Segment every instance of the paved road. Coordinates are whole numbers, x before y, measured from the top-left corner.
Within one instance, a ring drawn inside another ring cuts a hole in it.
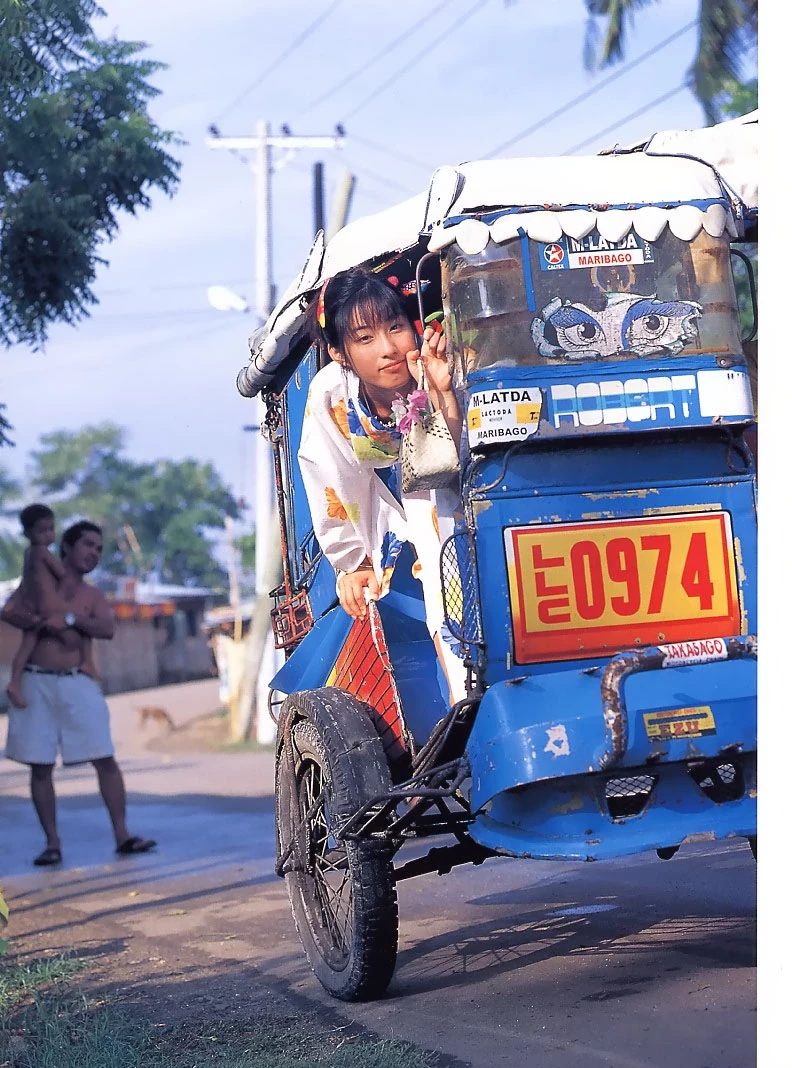
[[[425,876],[400,884],[401,935],[398,968],[386,1000],[351,1007],[327,999],[313,978],[296,939],[283,883],[273,876],[272,756],[248,753],[158,755],[147,750],[130,712],[135,696],[111,699],[129,792],[132,830],[159,838],[157,855],[115,859],[91,774],[79,768],[61,774],[62,828],[67,865],[61,871],[36,871],[28,865],[38,843],[23,770],[2,761],[0,789],[4,829],[0,857],[17,937],[30,950],[73,947],[106,963],[107,983],[128,982],[130,997],[145,1002],[153,1019],[162,1007],[188,1014],[234,1007],[245,1000],[286,996],[291,1005],[324,1006],[331,1027],[360,1026],[389,1037],[403,1037],[479,1068],[532,1064],[548,1068],[750,1068],[755,1058],[755,864],[745,842],[690,845],[666,863],[651,855],[595,864],[494,860],[478,868],[462,867],[445,877]],[[164,692],[178,718],[199,712],[214,699],[207,683]]]

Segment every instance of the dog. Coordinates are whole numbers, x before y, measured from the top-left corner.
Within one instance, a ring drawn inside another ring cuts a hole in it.
[[[141,729],[145,726],[146,722],[150,720],[156,723],[161,723],[166,724],[171,731],[176,730],[176,725],[171,716],[164,708],[156,706],[144,706],[138,708],[139,716],[139,725]]]

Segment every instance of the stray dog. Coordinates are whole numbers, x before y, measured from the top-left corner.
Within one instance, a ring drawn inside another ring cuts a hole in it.
[[[164,708],[155,706],[138,707],[139,715],[139,725],[142,730],[148,720],[166,724],[171,731],[176,730],[176,726],[170,714]]]

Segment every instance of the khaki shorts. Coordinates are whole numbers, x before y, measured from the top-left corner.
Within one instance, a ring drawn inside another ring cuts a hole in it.
[[[108,705],[97,682],[83,673],[60,675],[26,671],[22,678],[22,691],[28,706],[24,710],[9,706],[6,751],[7,758],[26,764],[54,764],[59,750],[63,765],[77,764],[113,755],[113,747],[110,735]]]

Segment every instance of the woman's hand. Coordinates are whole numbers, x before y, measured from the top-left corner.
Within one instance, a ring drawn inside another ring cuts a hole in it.
[[[459,452],[462,432],[462,418],[457,398],[454,390],[446,356],[447,343],[441,327],[434,323],[429,323],[426,327],[420,353],[417,349],[408,352],[406,357],[411,374],[415,380],[419,381],[419,360],[424,366],[426,378],[426,387],[433,410],[442,412],[449,430]]]
[[[367,611],[366,590],[370,590],[370,598],[375,599],[379,596],[380,586],[373,568],[365,568],[338,577],[337,589],[341,606],[353,619],[366,619]]]
[[[446,356],[447,343],[441,327],[433,322],[426,325],[420,352],[417,348],[407,353],[407,360],[411,375],[418,383],[420,374],[419,359],[423,363],[426,377],[426,387],[433,399],[436,395],[452,393],[452,384]]]

